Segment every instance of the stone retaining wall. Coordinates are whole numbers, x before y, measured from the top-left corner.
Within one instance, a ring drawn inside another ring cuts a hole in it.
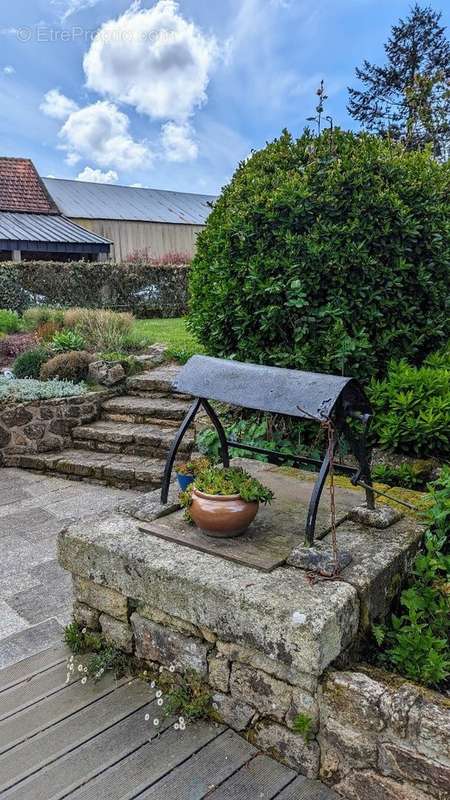
[[[447,800],[450,796],[450,701],[438,693],[426,690],[379,670],[370,669],[365,672],[332,672],[322,684],[319,701],[320,712],[321,778],[349,800],[424,800],[428,798]]]
[[[76,575],[73,580],[75,600],[74,617],[77,622],[95,630],[101,629],[106,638],[123,651],[134,654],[150,666],[167,668],[174,664],[177,672],[185,674],[193,670],[211,687],[213,704],[221,719],[235,730],[246,735],[251,742],[309,777],[318,777],[321,750],[315,736],[318,730],[319,712],[316,696],[317,679],[294,671],[254,648],[223,641],[210,629],[194,625],[188,621],[126,598],[120,592]],[[311,720],[311,740],[306,743],[302,736],[293,730],[296,714],[306,714]]]
[[[12,466],[11,457],[15,455],[32,454],[61,450],[71,445],[71,432],[74,427],[91,422],[98,417],[101,403],[109,394],[105,392],[89,392],[79,396],[20,402],[10,402],[0,404],[0,464]]]

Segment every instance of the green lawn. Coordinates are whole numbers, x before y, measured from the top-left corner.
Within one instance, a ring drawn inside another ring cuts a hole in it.
[[[133,330],[133,338],[145,340],[147,344],[160,343],[166,344],[170,350],[177,352],[185,352],[189,355],[198,352],[202,352],[202,348],[193,335],[187,330],[185,318],[176,318],[166,319],[156,318],[154,319],[144,319],[136,320]]]

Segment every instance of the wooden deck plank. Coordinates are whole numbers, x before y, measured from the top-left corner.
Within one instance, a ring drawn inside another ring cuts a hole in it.
[[[207,794],[208,800],[257,800],[263,799],[270,800],[277,796],[280,791],[296,778],[296,772],[263,754],[258,754],[216,789]]]
[[[343,800],[335,792],[316,780],[304,778],[303,776],[299,776],[285,789],[277,796],[276,800]]]
[[[41,800],[59,800],[88,782],[112,766],[136,751],[156,735],[155,729],[150,730],[149,723],[144,720],[145,713],[155,714],[157,707],[154,702],[140,709],[66,755],[50,764],[2,795],[2,800]],[[171,722],[166,720],[165,725],[169,726]]]
[[[30,656],[25,659],[5,668],[0,671],[0,692],[9,689],[18,684],[27,680],[31,677],[45,671],[59,663],[64,662],[69,654],[68,648],[60,647],[53,647],[40,653]]]
[[[116,682],[113,676],[107,674],[100,684],[96,685],[89,683],[83,686],[80,682],[68,685],[65,689],[53,696],[42,700],[13,716],[0,722],[0,754],[34,735],[46,729],[91,703],[96,701],[100,697],[113,691],[115,687],[124,681]]]
[[[0,700],[0,720],[4,719],[65,688],[66,684],[67,670],[66,663],[64,662],[48,669],[44,672],[40,673],[29,678],[24,682],[9,689],[2,692]],[[71,680],[72,683],[80,678],[80,674],[74,674]]]
[[[232,730],[228,730],[204,747],[195,755],[169,773],[166,777],[139,796],[139,800],[200,800],[208,794],[214,786],[221,783],[251,759],[257,752],[255,748]]]
[[[130,800],[169,772],[180,763],[191,756],[223,732],[224,728],[203,722],[191,724],[185,732],[176,731],[171,727],[153,742],[149,742],[134,753],[68,796],[72,800]]]
[[[0,792],[10,787],[69,752],[89,741],[144,706],[153,699],[153,693],[146,684],[140,681],[128,683],[71,716],[0,756]]]

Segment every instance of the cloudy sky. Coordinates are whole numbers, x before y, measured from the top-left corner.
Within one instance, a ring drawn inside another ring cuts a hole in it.
[[[384,43],[394,22],[407,14],[410,3],[403,0],[181,0],[137,1],[125,0],[1,0],[0,11],[0,155],[32,157],[41,174],[215,194],[228,181],[237,163],[287,127],[298,135],[315,107],[315,89],[323,77],[329,97],[327,110],[337,125],[356,127],[346,112],[347,86],[354,83],[354,67],[365,59],[382,61]],[[439,5],[448,24],[450,0],[440,0]]]

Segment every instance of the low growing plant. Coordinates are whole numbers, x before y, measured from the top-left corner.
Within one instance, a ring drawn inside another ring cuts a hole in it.
[[[382,464],[376,465],[371,469],[372,477],[375,481],[384,483],[390,486],[397,486],[409,489],[417,489],[423,487],[424,481],[420,473],[407,463],[397,466],[393,466]]]
[[[37,400],[42,399],[49,399],[81,395],[87,392],[87,387],[82,384],[75,384],[69,381],[63,380],[54,380],[42,381],[29,378],[21,379],[8,379],[0,376],[0,401],[16,402]]]
[[[377,644],[384,649],[378,658],[381,662],[395,668],[401,675],[428,686],[442,687],[450,674],[450,565],[449,544],[450,516],[450,467],[445,467],[439,480],[430,485],[432,504],[427,512],[430,528],[426,534],[423,548],[414,560],[410,585],[401,593],[399,614],[392,614],[389,626],[374,626],[373,631]]]
[[[127,378],[142,372],[145,368],[143,364],[130,354],[118,351],[112,351],[110,352],[103,352],[98,354],[98,358],[110,362],[119,362],[125,371]]]
[[[57,353],[71,351],[84,350],[86,345],[85,340],[82,335],[75,331],[67,330],[63,330],[54,334],[53,338],[51,340],[52,349]]]
[[[198,458],[194,458],[186,462],[180,464],[176,466],[176,472],[182,475],[192,476],[196,477],[199,473],[211,466],[210,460],[206,457],[200,457]]]
[[[18,356],[15,360],[12,367],[15,378],[33,378],[38,379],[40,376],[40,371],[43,364],[49,360],[49,353],[47,349],[43,347],[38,347],[34,349],[26,351]]]
[[[259,502],[265,504],[270,503],[273,498],[273,492],[240,467],[228,467],[210,466],[197,474],[193,483],[184,491],[179,494],[180,503],[185,509],[185,517],[187,521],[191,521],[189,510],[192,500],[192,491],[194,487],[205,494],[226,496],[233,495],[238,495],[246,502]]]
[[[87,379],[89,370],[89,365],[95,358],[91,353],[81,350],[60,353],[55,356],[42,365],[40,372],[40,380],[47,381],[55,378],[69,380],[78,383]]]
[[[64,325],[82,336],[88,348],[99,351],[122,350],[127,336],[131,334],[134,318],[132,314],[112,311],[107,309],[76,308],[67,310],[64,315]]]
[[[0,333],[15,333],[21,330],[21,323],[19,315],[16,311],[14,311],[7,309],[0,309]]]
[[[300,713],[296,715],[293,721],[293,730],[301,735],[307,744],[313,737],[312,724],[312,720],[310,716],[304,713]]]

